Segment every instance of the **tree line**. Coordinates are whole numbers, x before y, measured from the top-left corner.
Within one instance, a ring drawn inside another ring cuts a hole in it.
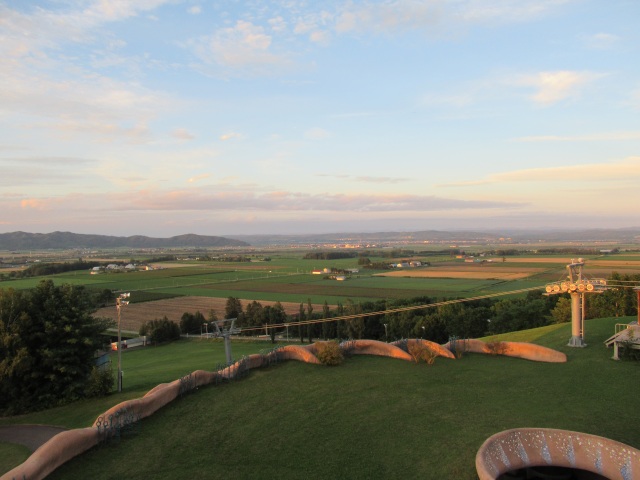
[[[570,301],[569,294],[555,295],[545,295],[541,289],[516,298],[492,298],[454,303],[399,312],[365,316],[348,320],[331,320],[337,317],[371,313],[401,308],[439,303],[450,299],[423,296],[406,299],[357,302],[350,299],[331,308],[326,301],[320,310],[309,301],[300,303],[298,314],[287,315],[279,302],[272,306],[264,306],[255,300],[244,307],[238,298],[228,297],[225,309],[225,318],[236,318],[236,326],[246,329],[245,335],[268,334],[274,342],[277,335],[286,334],[303,342],[311,342],[318,339],[373,339],[388,341],[404,338],[423,338],[445,344],[451,337],[474,338],[539,327],[551,324],[571,321]],[[637,315],[637,297],[632,288],[619,288],[615,287],[598,294],[586,294],[585,319]],[[180,323],[183,333],[199,334],[205,323],[217,319],[214,313],[210,312],[208,321],[199,311],[194,314],[185,312]],[[640,275],[620,275],[615,273],[610,277],[609,282],[640,282]],[[307,320],[317,320],[314,324],[272,328],[271,325],[300,322]]]

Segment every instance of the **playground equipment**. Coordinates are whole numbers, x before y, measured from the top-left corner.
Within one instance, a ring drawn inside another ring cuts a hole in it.
[[[585,263],[583,259],[579,258],[576,262],[573,258],[570,264],[566,266],[568,273],[567,279],[563,281],[555,282],[546,285],[545,289],[547,295],[569,293],[571,298],[572,324],[572,336],[567,346],[574,347],[586,347],[584,340],[584,327],[585,299],[584,294],[589,293],[603,293],[607,288],[607,283],[605,279],[588,279],[583,276],[583,268]]]

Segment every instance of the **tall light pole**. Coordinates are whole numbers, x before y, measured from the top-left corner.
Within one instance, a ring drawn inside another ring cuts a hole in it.
[[[118,392],[122,392],[122,381],[121,358],[122,343],[121,340],[121,307],[129,304],[129,300],[124,300],[130,297],[130,293],[121,293],[116,299],[116,304],[118,320],[118,342],[117,346],[118,356],[118,373],[117,378]]]

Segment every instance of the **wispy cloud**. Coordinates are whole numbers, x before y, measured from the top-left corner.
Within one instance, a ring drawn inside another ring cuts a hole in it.
[[[210,178],[211,175],[209,174],[201,174],[190,178],[188,180],[189,183],[193,183],[198,182],[205,179]]]
[[[363,212],[370,213],[381,212],[432,212],[452,210],[473,210],[501,208],[520,208],[523,204],[516,202],[484,201],[472,201],[432,196],[393,194],[386,195],[366,194],[310,194],[288,191],[269,191],[260,193],[249,189],[230,188],[214,190],[209,186],[179,190],[164,191],[156,190],[141,190],[96,196],[89,194],[76,194],[60,197],[32,197],[20,199],[7,199],[0,201],[0,205],[17,201],[23,209],[73,210],[86,212],[107,210],[134,211],[164,211],[169,212],[192,211],[212,211],[303,212]]]
[[[241,74],[269,75],[277,72],[286,67],[290,66],[292,62],[287,53],[277,52],[274,46],[272,37],[263,26],[254,24],[244,20],[238,20],[234,26],[220,29],[216,31],[211,35],[202,37],[189,43],[192,47],[195,54],[206,64],[215,64],[225,69],[216,73],[233,76]]]
[[[597,50],[607,50],[611,48],[618,43],[622,39],[618,36],[613,34],[601,32],[593,35],[581,37],[587,46],[589,48]]]
[[[607,141],[615,141],[638,140],[640,139],[640,131],[630,131],[628,132],[613,132],[578,135],[561,136],[557,135],[547,135],[535,136],[519,137],[512,140],[522,142],[584,142]]]
[[[96,162],[88,159],[68,157],[14,157],[12,158],[0,158],[0,166],[2,173],[0,177],[0,187],[9,187],[18,188],[33,185],[64,185],[72,184],[84,175]]]
[[[188,131],[187,129],[183,128],[177,128],[172,132],[172,136],[177,139],[182,140],[191,140],[195,139],[195,135]]]
[[[435,30],[440,34],[447,34],[447,29],[486,23],[513,23],[533,20],[569,2],[569,0],[524,0],[517,2],[501,0],[464,0],[454,1],[438,0],[426,1],[408,0],[404,1],[388,0],[379,2],[347,3],[337,15],[335,28],[339,33],[368,31],[387,34],[412,30],[420,30],[431,33]]]
[[[84,131],[115,138],[120,134],[130,138],[132,134],[139,137],[141,125],[145,125],[170,103],[168,95],[149,90],[134,81],[116,80],[84,66],[74,57],[59,53],[71,43],[101,49],[108,45],[118,48],[124,44],[118,39],[106,38],[100,27],[107,23],[122,20],[157,7],[168,0],[145,0],[138,2],[121,0],[117,2],[95,1],[83,9],[59,9],[57,13],[41,8],[26,9],[23,13],[0,4],[0,28],[2,32],[0,55],[6,60],[0,63],[0,73],[3,77],[3,84],[0,90],[0,112],[6,115],[27,115],[48,119],[41,127],[71,133]]]
[[[620,181],[628,182],[633,181],[640,182],[640,157],[636,156],[614,162],[528,169],[493,174],[475,181],[450,183],[440,186],[453,187],[461,187],[513,182],[562,182],[566,183],[587,182]]]
[[[533,89],[535,93],[529,97],[536,103],[546,105],[550,105],[580,94],[583,87],[605,75],[593,72],[561,71],[547,71],[533,74],[518,75],[507,79],[505,83],[517,86],[529,87]]]
[[[223,134],[219,137],[221,141],[225,141],[229,140],[242,138],[242,134],[241,134],[237,132],[230,132]]]
[[[315,140],[319,140],[326,139],[331,137],[331,132],[319,127],[315,127],[308,130],[304,133],[304,137],[308,139]]]
[[[411,181],[411,178],[401,177],[395,177],[363,176],[340,174],[318,174],[315,176],[324,177],[334,178],[341,179],[345,179],[350,181],[366,183],[389,184],[396,184]]]

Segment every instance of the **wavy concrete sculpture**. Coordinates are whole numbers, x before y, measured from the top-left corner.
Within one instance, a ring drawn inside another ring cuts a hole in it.
[[[311,352],[309,348],[293,345],[288,345],[278,349],[278,354],[282,359],[287,360],[295,360],[305,362],[305,363],[320,364],[320,362],[316,356]]]
[[[415,344],[419,344],[426,348],[430,350],[438,356],[448,358],[455,359],[455,355],[447,348],[441,345],[431,341],[422,339],[406,339],[407,348],[411,345]],[[392,345],[399,346],[403,341],[396,341],[391,343]]]
[[[0,480],[11,480],[25,477],[30,480],[39,480],[44,478],[55,469],[69,460],[96,445],[113,432],[98,428],[110,417],[121,423],[115,426],[123,426],[124,417],[117,415],[124,411],[135,412],[136,419],[146,418],[178,397],[181,391],[181,378],[172,382],[157,385],[141,398],[121,402],[98,417],[91,428],[69,430],[56,435],[34,452],[25,462],[2,476]],[[221,379],[230,380],[238,377],[243,371],[268,365],[272,360],[293,360],[316,364],[321,364],[315,355],[316,349],[315,344],[305,346],[287,345],[265,355],[254,354],[216,372],[197,370],[191,374],[190,388],[211,384]],[[376,355],[412,361],[412,357],[396,345],[373,340],[355,340],[340,344],[341,348],[352,354]],[[453,354],[447,349],[437,344],[424,340],[407,340],[407,342],[419,342],[444,357],[452,358]],[[479,352],[486,353],[483,341],[465,341],[472,343]],[[552,350],[530,344],[533,352]],[[536,355],[523,356],[512,354],[533,360]]]
[[[544,428],[523,428],[503,431],[492,436],[483,443],[476,456],[476,469],[480,480],[494,480],[504,473],[530,467],[551,466],[585,470],[611,479],[630,480],[640,478],[640,451],[628,445],[602,437],[578,432]]]
[[[450,342],[444,345],[445,348],[454,351],[464,351],[478,353],[497,355],[501,355],[541,362],[558,363],[564,363],[568,360],[564,353],[545,347],[529,343],[515,342],[493,342],[486,343],[480,340],[474,339],[466,340],[455,340],[455,346]]]
[[[414,360],[409,354],[397,346],[376,340],[355,340],[353,341],[344,342],[340,345],[343,350],[347,350],[351,354],[358,354],[382,356],[410,361]]]

